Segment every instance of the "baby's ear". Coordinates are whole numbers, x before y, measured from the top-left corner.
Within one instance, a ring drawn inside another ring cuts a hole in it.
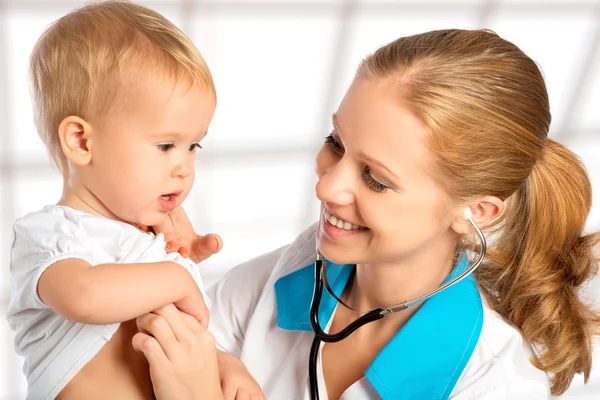
[[[87,165],[91,160],[91,139],[92,127],[83,119],[76,116],[69,116],[62,120],[58,130],[62,150],[66,158],[72,163],[80,166]]]

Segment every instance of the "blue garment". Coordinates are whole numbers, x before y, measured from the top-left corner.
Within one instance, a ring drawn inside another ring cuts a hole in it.
[[[384,400],[399,399],[448,399],[477,344],[483,324],[483,305],[474,277],[470,275],[458,283],[429,298],[377,355],[365,372],[365,376]],[[278,326],[283,329],[312,331],[310,320],[310,308],[314,287],[315,265],[311,264],[277,280],[275,284]],[[336,296],[341,295],[355,266],[334,264],[328,261],[326,271],[329,283]],[[337,302],[328,292],[324,290],[319,311],[319,320],[324,330],[334,311]],[[450,280],[470,266],[464,254],[446,280]]]

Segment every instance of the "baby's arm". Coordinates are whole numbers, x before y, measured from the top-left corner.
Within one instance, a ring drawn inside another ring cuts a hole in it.
[[[175,262],[168,261],[145,263],[113,264],[103,264],[92,267],[89,263],[81,259],[72,258],[59,261],[47,268],[41,276],[38,283],[38,292],[42,301],[65,319],[88,324],[108,324],[127,321],[166,305],[173,303],[181,310],[197,318],[204,326],[208,326],[208,313],[201,293],[191,274],[183,267]]]

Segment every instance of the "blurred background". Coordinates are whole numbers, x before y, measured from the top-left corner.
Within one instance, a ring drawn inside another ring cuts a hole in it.
[[[202,264],[210,283],[235,264],[285,244],[316,219],[317,206],[314,196],[313,158],[330,128],[330,119],[344,93],[361,58],[395,38],[434,29],[451,28],[489,28],[512,41],[541,65],[547,80],[553,115],[551,136],[579,154],[589,169],[596,199],[600,193],[600,0],[496,0],[416,0],[412,1],[372,0],[355,1],[333,0],[176,0],[140,2],[164,14],[184,31],[200,49],[213,72],[218,94],[217,112],[197,161],[197,181],[185,207],[199,232],[218,232],[224,239],[224,251]],[[51,22],[86,2],[63,0],[0,0],[0,399],[23,399],[26,385],[21,371],[22,359],[13,353],[13,335],[4,321],[10,290],[9,257],[14,219],[58,201],[62,188],[61,177],[52,167],[34,128],[27,81],[27,59],[36,40]],[[583,388],[580,377],[563,399],[600,399],[600,367],[596,367],[588,387]],[[595,202],[587,230],[600,230],[600,203]],[[600,286],[596,281],[587,290],[590,299],[600,299]],[[600,365],[600,351],[595,360]]]

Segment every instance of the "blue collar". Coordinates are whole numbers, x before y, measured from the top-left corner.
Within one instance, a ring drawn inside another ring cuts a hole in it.
[[[460,282],[428,299],[379,353],[364,373],[383,400],[426,399],[448,399],[477,344],[483,324],[483,308],[481,298],[472,274]],[[314,263],[279,279],[275,284],[278,328],[289,330],[312,331],[310,320],[310,308],[314,286]],[[341,265],[327,262],[327,280],[336,295],[341,296],[355,265]],[[324,330],[331,317],[337,301],[324,289],[319,314],[319,320]],[[456,276],[470,266],[463,254],[446,281]]]

